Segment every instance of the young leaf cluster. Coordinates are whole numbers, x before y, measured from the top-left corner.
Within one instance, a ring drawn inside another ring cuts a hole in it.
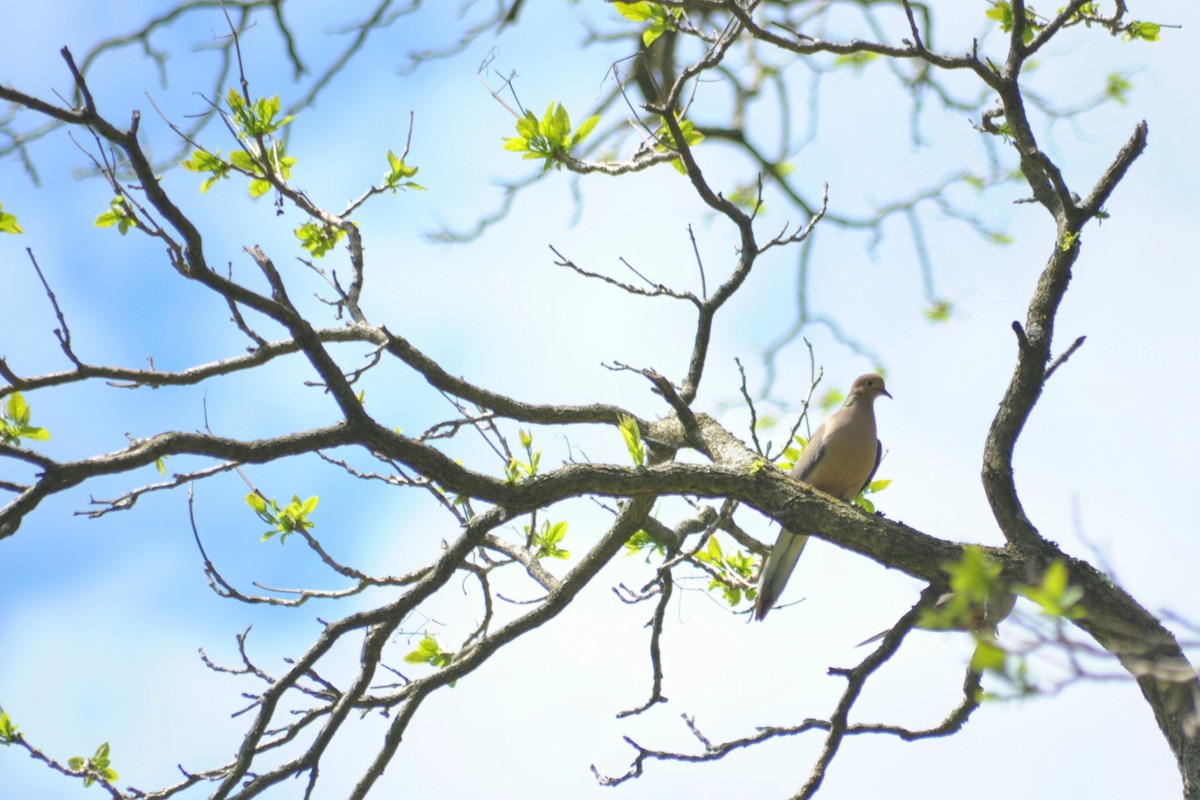
[[[9,445],[20,446],[22,438],[43,441],[50,439],[50,433],[46,429],[30,425],[31,413],[30,408],[19,392],[14,392],[5,403],[0,421],[0,442]]]
[[[557,546],[564,540],[568,525],[566,520],[551,524],[547,519],[538,531],[531,531],[529,526],[524,527],[532,547],[536,548],[535,556],[538,560],[547,557],[563,560],[570,559],[570,552]]]
[[[678,151],[679,148],[669,128],[664,123],[653,133],[656,140],[655,151],[662,153],[670,151]],[[696,130],[693,122],[685,119],[678,119],[678,124],[685,143],[690,147],[702,142],[705,137],[700,131]],[[671,165],[681,174],[686,174],[686,168],[681,158],[677,157],[670,161]]]
[[[230,88],[227,95],[227,101],[234,124],[242,137],[254,139],[273,134],[294,118],[290,115],[277,120],[281,106],[278,94],[270,98],[262,98],[250,103],[234,89]]]
[[[418,644],[417,649],[404,656],[404,662],[412,664],[428,664],[439,670],[447,666],[453,661],[454,653],[443,650],[435,638],[426,633]],[[456,681],[451,681],[449,685],[454,688]]]
[[[1076,24],[1080,22],[1090,28],[1093,22],[1105,24],[1115,36],[1119,31],[1124,41],[1142,40],[1152,42],[1159,41],[1162,25],[1154,22],[1134,20],[1122,25],[1115,24],[1114,20],[1106,20],[1101,14],[1097,2],[1089,2],[1082,5],[1070,18],[1068,24]],[[1011,0],[993,0],[991,9],[986,12],[986,16],[1000,23],[1002,31],[1011,32],[1014,25],[1014,16]],[[1025,9],[1026,19],[1022,34],[1023,43],[1027,45],[1045,28],[1046,21],[1036,13],[1032,6],[1027,5]],[[1063,10],[1059,9],[1055,16]]]
[[[676,30],[677,23],[682,18],[683,10],[678,8],[668,9],[657,3],[649,2],[617,2],[613,4],[622,16],[634,22],[645,22],[649,23],[642,35],[643,45],[648,48],[656,40],[666,32]]]
[[[698,562],[709,565],[718,574],[709,581],[709,590],[720,589],[726,602],[731,608],[739,605],[744,597],[748,601],[753,601],[757,595],[757,589],[743,587],[750,581],[754,567],[754,558],[747,552],[740,550],[728,556],[724,554],[717,537],[711,536],[705,549],[697,553],[694,557]]]
[[[1014,14],[1010,0],[1000,0],[993,3],[993,7],[986,12],[986,17],[1000,22],[1001,30],[1007,33],[1012,31],[1014,26]],[[1025,23],[1022,34],[1023,44],[1029,44],[1037,33],[1044,27],[1040,22],[1032,6],[1025,6]]]
[[[1084,592],[1081,587],[1070,584],[1068,570],[1065,562],[1060,559],[1055,559],[1046,570],[1039,586],[1022,585],[1015,587],[1016,593],[1036,603],[1048,615],[1075,620],[1083,619],[1086,610],[1079,604]]]
[[[188,160],[180,162],[185,169],[208,176],[201,182],[200,191],[205,194],[217,181],[227,179],[235,173],[249,177],[248,192],[253,199],[263,196],[278,182],[288,182],[297,159],[287,154],[284,142],[274,134],[294,119],[291,115],[280,117],[280,103],[278,95],[249,102],[234,89],[230,89],[226,99],[228,110],[226,117],[238,142],[243,148],[222,156],[221,150],[195,149]],[[311,209],[306,209],[314,219],[293,229],[303,248],[315,258],[325,257],[347,234],[346,228],[324,218],[318,219]],[[419,168],[408,164],[389,149],[387,153],[388,167],[380,187],[372,187],[366,197],[389,190],[393,193],[406,189],[423,190],[423,186],[412,180]],[[121,224],[123,234],[131,224],[137,225],[119,196],[108,213],[97,220],[97,225]]]
[[[639,529],[623,546],[629,551],[626,556],[646,552],[646,564],[650,563],[651,556],[667,556],[667,546],[644,529]]]
[[[960,561],[942,565],[948,575],[952,596],[945,602],[923,612],[918,623],[919,627],[930,630],[957,630],[978,631],[988,617],[988,609],[994,607],[1007,592],[1001,581],[1002,565],[990,558],[979,546],[967,546]]]
[[[191,159],[179,163],[189,171],[200,173],[208,173],[209,177],[202,182],[200,190],[203,195],[219,180],[227,179],[233,168],[231,164],[222,159],[220,148],[212,153],[201,150],[197,150],[193,152]]]
[[[91,786],[98,778],[110,784],[119,778],[118,774],[110,766],[110,745],[106,742],[101,744],[92,757],[87,759],[80,756],[73,757],[68,760],[68,766],[73,770],[82,774],[85,788]]]
[[[284,143],[272,135],[294,118],[290,115],[279,119],[280,103],[278,95],[268,98],[262,98],[250,103],[232,87],[228,92],[226,100],[229,110],[229,117],[239,141],[246,149],[231,152],[226,160],[221,158],[220,149],[213,153],[202,150],[195,150],[190,159],[179,163],[187,170],[210,175],[201,183],[201,193],[207,192],[218,180],[226,179],[234,169],[250,177],[249,195],[256,198],[266,194],[271,188],[270,175],[288,180],[297,159],[286,154]]]
[[[392,150],[388,150],[387,155],[389,166],[389,171],[384,180],[384,187],[390,190],[394,193],[401,189],[425,190],[425,187],[409,179],[415,176],[420,169],[417,167],[407,166],[404,159],[397,157]]]
[[[860,491],[853,501],[853,503],[869,513],[875,513],[876,509],[874,502],[866,496],[877,493],[886,489],[892,481],[891,479],[878,479],[871,482]]]
[[[125,197],[118,195],[110,201],[109,210],[98,216],[94,223],[95,227],[102,228],[116,226],[121,234],[125,235],[131,227],[136,228],[138,225],[136,217],[129,206]]]
[[[320,224],[316,222],[308,222],[295,229],[294,233],[301,242],[303,248],[316,258],[321,258],[334,248],[337,244],[347,233],[344,229],[336,226]]]
[[[511,484],[523,479],[535,476],[538,472],[540,463],[541,451],[533,451],[532,446],[532,435],[527,431],[523,429],[519,432],[519,438],[526,455],[526,461],[521,461],[511,456],[505,468],[505,479],[507,483]]]
[[[563,159],[570,157],[570,151],[592,132],[599,121],[599,116],[588,117],[573,133],[568,112],[561,104],[552,101],[540,121],[532,111],[527,111],[516,123],[518,136],[504,139],[504,150],[525,153],[523,159],[544,159],[543,171],[548,171],[552,164],[561,169]]]
[[[268,174],[277,176],[285,182],[291,178],[291,168],[298,160],[294,157],[285,155],[285,144],[281,141],[272,138],[263,153],[254,143],[250,145],[252,153],[242,150],[230,152],[230,162],[244,173],[254,176],[249,185],[249,196],[256,198],[264,195],[272,188]]]
[[[7,746],[15,742],[18,735],[18,728],[12,722],[7,712],[0,709],[0,744]]]
[[[1127,41],[1142,40],[1150,42],[1158,41],[1161,33],[1161,25],[1157,23],[1146,21],[1133,21],[1127,25],[1122,36],[1123,40]]]
[[[303,501],[299,497],[294,495],[291,502],[281,509],[274,499],[267,500],[257,492],[250,492],[244,500],[255,512],[259,518],[273,527],[264,533],[261,540],[265,542],[279,533],[281,545],[291,533],[310,530],[316,524],[308,517],[318,504],[319,496],[313,496]]]
[[[944,323],[949,321],[953,315],[955,307],[951,301],[944,299],[936,299],[922,312],[927,320],[932,323]]]
[[[980,547],[966,547],[961,561],[943,565],[949,575],[952,594],[922,614],[918,624],[921,628],[940,630],[956,629],[972,631],[977,642],[971,661],[973,671],[992,673],[1008,683],[1019,697],[1039,691],[1029,678],[1028,660],[1025,654],[1008,650],[994,638],[994,626],[1011,606],[1013,594],[1022,596],[1036,603],[1048,618],[1078,620],[1085,616],[1085,609],[1079,604],[1084,594],[1081,587],[1070,584],[1067,564],[1058,558],[1047,567],[1038,585],[1017,585],[1007,590],[1001,579],[1002,566],[987,556]]]

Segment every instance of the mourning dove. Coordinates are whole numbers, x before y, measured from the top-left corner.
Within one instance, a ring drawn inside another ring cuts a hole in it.
[[[883,378],[877,374],[866,374],[856,379],[843,406],[819,426],[790,472],[790,476],[844,501],[851,502],[870,482],[877,468],[883,448],[877,437],[873,403],[880,395],[891,397],[885,387]],[[809,537],[782,529],[763,569],[755,610],[755,619],[762,620],[778,600]]]

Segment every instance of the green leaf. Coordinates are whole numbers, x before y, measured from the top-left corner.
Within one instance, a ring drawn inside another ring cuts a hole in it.
[[[1071,16],[1071,21],[1083,20],[1087,27],[1091,26],[1092,19],[1098,17],[1100,12],[1096,2],[1086,2]],[[1058,13],[1062,13],[1060,8]]]
[[[531,540],[531,544],[536,547],[535,557],[539,559],[547,557],[564,560],[570,558],[570,552],[557,546],[565,536],[568,524],[565,520],[552,524],[548,521],[544,521],[540,532],[534,533]]]
[[[979,640],[971,659],[971,669],[976,672],[992,672],[1003,676],[1007,676],[1007,652],[994,642],[986,640]]]
[[[243,150],[234,151],[229,154],[229,160],[231,164],[239,169],[252,174],[259,174],[258,166],[248,152]]]
[[[18,727],[13,724],[7,712],[0,710],[0,744],[9,745],[15,741],[18,735]]]
[[[285,534],[314,527],[314,523],[307,517],[317,507],[318,497],[314,496],[302,501],[299,497],[294,495],[291,501],[279,514],[279,520],[281,527],[281,533]]]
[[[649,2],[615,2],[613,5],[622,16],[634,22],[642,22],[654,19],[654,11],[651,7],[657,5]]]
[[[419,169],[418,167],[410,167],[405,164],[404,160],[397,157],[392,150],[388,150],[387,155],[390,170],[384,181],[385,188],[389,188],[394,193],[400,189],[410,189],[423,190],[422,186],[408,179],[416,175]]]
[[[68,759],[68,765],[71,770],[83,773],[84,787],[90,787],[99,778],[110,784],[119,778],[117,772],[110,767],[110,751],[109,744],[105,741],[97,750],[93,757],[86,760],[79,756]]]
[[[1039,605],[1045,614],[1073,619],[1082,619],[1086,614],[1086,610],[1078,605],[1083,596],[1083,588],[1069,584],[1069,571],[1065,562],[1061,559],[1056,559],[1046,569],[1038,586],[1018,586],[1013,590]]]
[[[251,492],[245,497],[245,501],[257,514],[262,515],[267,512],[267,503],[257,492]]]
[[[822,411],[827,414],[841,407],[845,400],[844,394],[839,389],[832,389],[827,392],[819,399],[818,404]]]
[[[452,663],[454,654],[443,650],[433,637],[426,633],[418,644],[417,649],[404,656],[404,662],[412,664],[428,664],[438,669],[444,668]],[[451,681],[450,686],[454,686],[455,682]]]
[[[552,124],[552,133],[551,140],[560,145],[567,143],[571,127],[568,113],[564,107],[559,104],[552,104],[557,106],[554,113]]]
[[[523,117],[517,120],[516,126],[519,134],[525,138],[532,138],[538,135],[539,129],[539,124],[537,118],[532,111],[526,111]]]
[[[948,598],[941,599],[936,606],[923,612],[918,624],[922,628],[934,630],[959,630],[979,632],[984,626],[994,624],[994,611],[1006,605],[1004,599],[1010,596],[1001,579],[1002,565],[990,558],[982,548],[970,544],[964,550],[960,561],[943,564],[942,568],[947,572],[952,592]]]
[[[1068,583],[1068,573],[1065,563],[1061,560],[1055,560],[1047,569],[1043,576],[1042,589],[1048,594],[1055,597],[1061,597]]]
[[[1011,30],[1013,17],[1011,5],[1007,0],[1001,0],[994,4],[992,8],[985,12],[985,16],[989,18],[1000,22],[1003,30],[1007,31]]]
[[[110,227],[117,224],[121,218],[120,216],[111,212],[106,212],[97,217],[94,223],[95,227]]]
[[[427,663],[432,656],[437,653],[439,649],[435,641],[427,636],[418,644],[417,649],[405,655],[403,660],[407,663]]]
[[[886,490],[892,481],[891,479],[880,479],[871,482],[857,495],[853,502],[860,507],[869,513],[875,513],[876,508],[874,503],[865,496]]]
[[[600,120],[600,115],[594,115],[587,118],[580,126],[573,135],[571,144],[574,145],[578,144],[592,132]]]
[[[734,607],[744,600],[753,600],[757,595],[756,590],[743,588],[753,573],[757,563],[757,558],[746,551],[738,550],[728,556],[724,554],[718,538],[711,535],[705,549],[694,554],[693,558],[697,562],[711,567],[709,590],[720,590],[724,599],[729,606]]]
[[[676,143],[672,133],[664,121],[655,132],[656,143],[655,148],[656,152],[678,151],[679,147]],[[685,145],[693,146],[704,140],[704,135],[695,129],[695,125],[691,120],[679,119],[678,123]],[[681,158],[675,158],[670,163],[681,174],[686,174],[686,168]]]
[[[618,426],[626,445],[631,458],[636,466],[643,466],[646,461],[646,453],[637,422],[632,416],[621,415],[618,422]]]
[[[748,184],[736,187],[728,193],[727,198],[736,205],[751,212],[763,213],[765,209],[765,204],[759,200],[759,194],[757,184]]]
[[[30,409],[20,392],[14,392],[9,398],[6,404],[6,414],[7,418],[17,425],[23,426],[29,422],[30,414]]]
[[[229,155],[229,163],[235,168],[252,177],[249,189],[250,196],[256,198],[267,193],[273,187],[268,177],[268,171],[283,181],[290,179],[292,167],[297,163],[297,159],[286,155],[283,143],[272,139],[266,152],[260,155],[257,143],[252,145],[253,153],[245,150],[232,151]]]
[[[505,470],[505,477],[507,482],[512,483],[527,477],[534,477],[538,472],[540,463],[541,451],[533,451],[532,446],[533,441],[532,435],[529,431],[522,429],[518,432],[520,441],[529,461],[523,462],[514,457],[510,458]]]
[[[951,301],[943,299],[934,299],[931,303],[923,312],[927,320],[934,323],[943,323],[949,321],[953,313],[954,305]]]
[[[201,150],[194,150],[191,159],[179,162],[181,166],[190,171],[197,172],[213,172],[218,171],[227,166],[223,160],[219,158],[219,152],[214,154]]]
[[[226,101],[232,112],[236,115],[245,113],[246,105],[245,99],[232,86],[228,89]]]
[[[1105,97],[1113,100],[1121,105],[1127,105],[1129,101],[1128,96],[1133,88],[1133,84],[1127,79],[1118,73],[1112,73],[1107,76],[1106,85],[1104,92]]]
[[[346,230],[340,227],[309,222],[294,230],[294,235],[302,242],[302,247],[310,252],[314,258],[320,258],[336,247],[337,243],[346,235]]]
[[[503,148],[508,151],[525,153],[524,159],[544,159],[543,169],[548,170],[553,164],[561,169],[563,156],[568,156],[572,146],[582,140],[595,126],[594,118],[589,118],[576,134],[572,136],[569,114],[561,104],[552,101],[540,120],[531,111],[527,111],[516,123],[518,137],[503,138]]]
[[[31,409],[20,392],[13,392],[4,405],[3,415],[0,419],[0,442],[20,447],[22,438],[44,441],[51,438],[49,431],[43,428],[30,425]]]
[[[117,226],[119,231],[123,236],[127,233],[130,227],[136,227],[137,223],[123,196],[117,196],[110,203],[109,210],[95,219],[94,226],[102,228]]]
[[[639,529],[624,545],[630,551],[626,556],[648,550],[646,560],[648,564],[651,556],[656,555],[665,556],[667,551],[666,546],[644,529]]]
[[[1001,30],[1005,32],[1013,31],[1015,21],[1011,4],[1008,0],[999,0],[994,2],[992,8],[985,12],[987,17],[1000,22]],[[1038,22],[1034,10],[1026,5],[1025,12],[1026,18],[1022,36],[1023,43],[1027,44],[1031,41],[1036,33],[1044,27]]]
[[[556,545],[562,541],[565,535],[567,528],[567,521],[561,521],[549,527],[542,538],[544,545]]]
[[[17,218],[13,215],[2,211],[3,205],[4,204],[0,203],[0,232],[12,234],[21,234],[23,231],[17,222]]]
[[[723,566],[724,560],[722,549],[716,536],[711,536],[708,541],[706,550],[698,552],[695,557],[699,561],[706,563],[719,568]]]
[[[290,503],[280,510],[275,500],[270,501],[270,510],[266,509],[265,503],[261,503],[262,497],[256,502],[247,497],[247,501],[262,519],[275,527],[263,535],[262,542],[279,533],[281,545],[293,533],[306,531],[316,526],[307,516],[316,508],[318,501],[317,495],[303,501],[295,494]],[[260,504],[264,510],[259,510]]]
[[[861,73],[866,65],[878,58],[878,54],[873,52],[862,51],[841,55],[835,58],[834,65],[838,67],[848,67],[852,69],[857,73]]]
[[[747,579],[751,576],[755,562],[754,558],[748,551],[739,550],[728,557],[726,561],[729,567],[741,577]]]
[[[201,193],[206,193],[218,180],[227,179],[232,168],[230,164],[221,159],[219,150],[214,154],[199,150],[195,150],[189,160],[180,162],[181,166],[190,171],[201,173],[210,173],[210,177],[203,181],[200,188]]]
[[[257,198],[262,196],[271,190],[271,183],[265,179],[256,179],[251,181],[249,188],[249,193],[252,198]]]
[[[1157,23],[1144,21],[1133,21],[1128,25],[1122,38],[1126,41],[1131,41],[1140,39],[1145,41],[1154,42],[1159,40],[1161,31],[1161,25]]]
[[[278,95],[268,98],[261,98],[250,104],[233,88],[229,88],[226,99],[233,121],[241,137],[255,139],[272,134],[280,128],[292,121],[293,117],[289,116],[279,120],[274,119],[279,113],[281,105]]]

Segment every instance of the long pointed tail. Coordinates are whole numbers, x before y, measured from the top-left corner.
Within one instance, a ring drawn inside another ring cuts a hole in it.
[[[809,538],[809,535],[795,534],[782,529],[763,570],[756,602],[755,620],[763,620],[780,597]]]

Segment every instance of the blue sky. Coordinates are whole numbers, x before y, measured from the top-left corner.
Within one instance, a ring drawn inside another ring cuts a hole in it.
[[[639,379],[600,366],[615,360],[682,375],[694,320],[686,305],[633,299],[553,266],[549,244],[595,271],[619,271],[622,256],[667,284],[695,289],[696,271],[686,226],[693,225],[712,285],[732,263],[732,234],[696,201],[683,177],[666,167],[626,179],[588,178],[577,223],[567,174],[551,173],[520,198],[508,222],[470,246],[431,244],[422,235],[440,223],[464,228],[499,202],[495,180],[525,176],[527,165],[499,148],[513,121],[476,80],[476,67],[494,46],[497,71],[517,70],[521,100],[538,111],[555,98],[578,115],[605,92],[610,51],[580,51],[574,6],[533,3],[527,23],[406,77],[396,73],[406,49],[446,39],[455,20],[449,5],[394,23],[291,125],[297,184],[335,210],[384,173],[386,150],[403,148],[410,111],[416,119],[410,158],[427,190],[378,199],[359,216],[369,253],[367,313],[472,381],[531,400],[619,403],[649,417],[665,412]],[[1038,130],[1043,145],[1082,192],[1144,117],[1151,143],[1108,204],[1113,218],[1084,232],[1083,255],[1058,322],[1058,350],[1081,334],[1089,341],[1051,381],[1017,448],[1017,479],[1028,513],[1046,536],[1082,558],[1099,551],[1125,587],[1149,608],[1189,614],[1200,601],[1194,570],[1200,551],[1193,514],[1197,273],[1190,233],[1197,217],[1195,37],[1200,8],[1180,0],[1133,11],[1180,26],[1154,45],[1078,35],[1046,55],[1025,86],[1067,104],[1096,93],[1108,71],[1122,70],[1136,85],[1129,102]],[[654,747],[694,747],[677,715],[689,712],[714,740],[827,713],[841,686],[824,671],[862,657],[852,646],[900,616],[920,589],[913,580],[819,541],[807,551],[786,596],[804,603],[755,627],[727,613],[695,584],[672,608],[665,642],[668,703],[637,719],[613,719],[649,692],[644,608],[622,606],[607,587],[644,584],[651,573],[639,558],[620,559],[566,612],[424,706],[384,779],[381,796],[432,784],[441,796],[785,796],[801,784],[821,743],[815,736],[773,743],[704,767],[654,764],[643,778],[616,790],[598,788],[587,767],[620,774],[631,756],[623,734]],[[122,783],[148,789],[227,759],[243,731],[241,683],[203,668],[197,647],[223,663],[237,660],[233,637],[250,625],[255,656],[275,669],[313,640],[320,618],[339,617],[383,595],[287,610],[252,608],[216,598],[205,583],[181,492],[144,497],[133,511],[90,522],[72,512],[158,476],[148,474],[84,485],[45,504],[0,546],[8,602],[0,606],[0,702],[32,741],[63,760],[109,740]],[[890,487],[878,500],[884,514],[944,538],[1000,544],[978,481],[982,439],[1013,366],[1013,334],[1054,238],[1043,213],[1003,188],[973,204],[1016,240],[1008,247],[987,246],[955,222],[930,218],[938,290],[960,304],[948,326],[928,325],[906,227],[895,223],[873,255],[863,236],[821,230],[809,303],[833,316],[881,356],[895,400],[878,408]],[[103,184],[71,177],[87,161],[61,130],[33,146],[43,185],[35,189],[15,161],[0,162],[0,199],[27,233],[0,238],[0,268],[9,301],[0,315],[0,352],[23,375],[64,368],[52,313],[24,251],[32,248],[59,298],[82,356],[99,362],[170,369],[239,353],[245,345],[222,305],[174,275],[153,242],[90,227],[111,196]],[[1179,793],[1173,760],[1134,684],[1075,685],[1055,698],[987,705],[957,737],[912,746],[881,738],[846,743],[821,797],[1035,796],[1160,797]],[[121,448],[129,436],[211,425],[223,435],[263,435],[332,421],[332,403],[302,383],[312,371],[297,358],[256,377],[227,377],[203,386],[132,392],[95,385],[28,394],[35,421],[54,433],[42,452],[71,459]],[[819,140],[796,161],[811,195],[826,181],[843,209],[901,194],[894,181],[978,164],[973,132],[962,115],[934,113],[926,149],[909,147],[904,106],[889,96],[877,66],[826,82]],[[359,485],[311,458],[250,471],[269,496],[321,495],[317,534],[339,556],[390,573],[418,565],[456,531],[416,496]],[[172,137],[145,95],[176,121],[203,108],[212,54],[192,51],[224,26],[217,11],[155,41],[172,53],[167,87],[135,52],[98,63],[94,86],[101,109],[120,122],[136,107],[156,152],[169,152]],[[71,1],[20,5],[0,33],[0,81],[47,98],[70,83],[56,51],[66,43],[78,54],[163,4],[124,1],[87,14]],[[700,404],[743,433],[734,356],[760,377],[758,354],[788,321],[795,288],[794,256],[767,258],[719,322]],[[201,196],[196,176],[174,169],[163,180],[205,232],[210,262],[250,275],[242,247],[258,243],[282,264],[298,298],[320,288],[294,261],[296,213],[280,216],[230,181]],[[198,523],[211,557],[239,585],[339,585],[298,547],[258,542],[262,526],[244,505],[241,479],[226,475],[197,485]],[[955,635],[916,634],[863,698],[856,718],[930,726],[955,704],[970,641]],[[388,367],[365,381],[369,408],[387,423],[417,432],[453,410],[404,371]],[[75,798],[81,787],[9,751],[0,752],[0,797]],[[264,23],[243,39],[253,93],[295,97],[277,41]],[[379,721],[359,723],[322,772],[321,797],[340,797],[375,744]],[[844,386],[872,365],[814,329],[809,337],[832,385]],[[962,51],[981,29],[984,3],[954,4],[938,28],[941,47]],[[294,12],[314,66],[332,57],[327,4],[307,3]],[[452,640],[475,612],[453,583],[426,610]],[[777,396],[797,398],[807,382],[807,354],[799,341],[782,353]],[[570,431],[570,443],[597,461],[625,459],[614,432]],[[578,551],[601,531],[605,517],[581,502],[563,509]],[[742,165],[715,143],[699,151],[709,179],[732,183]],[[538,432],[549,466],[567,457],[567,443],[556,433]],[[477,467],[499,470],[471,441],[451,450]],[[743,511],[745,527],[772,540],[770,524]],[[787,212],[775,203],[763,227],[782,226]],[[704,86],[701,100],[720,102],[720,86]],[[367,4],[341,3],[347,21]],[[205,141],[231,149],[214,128]]]

